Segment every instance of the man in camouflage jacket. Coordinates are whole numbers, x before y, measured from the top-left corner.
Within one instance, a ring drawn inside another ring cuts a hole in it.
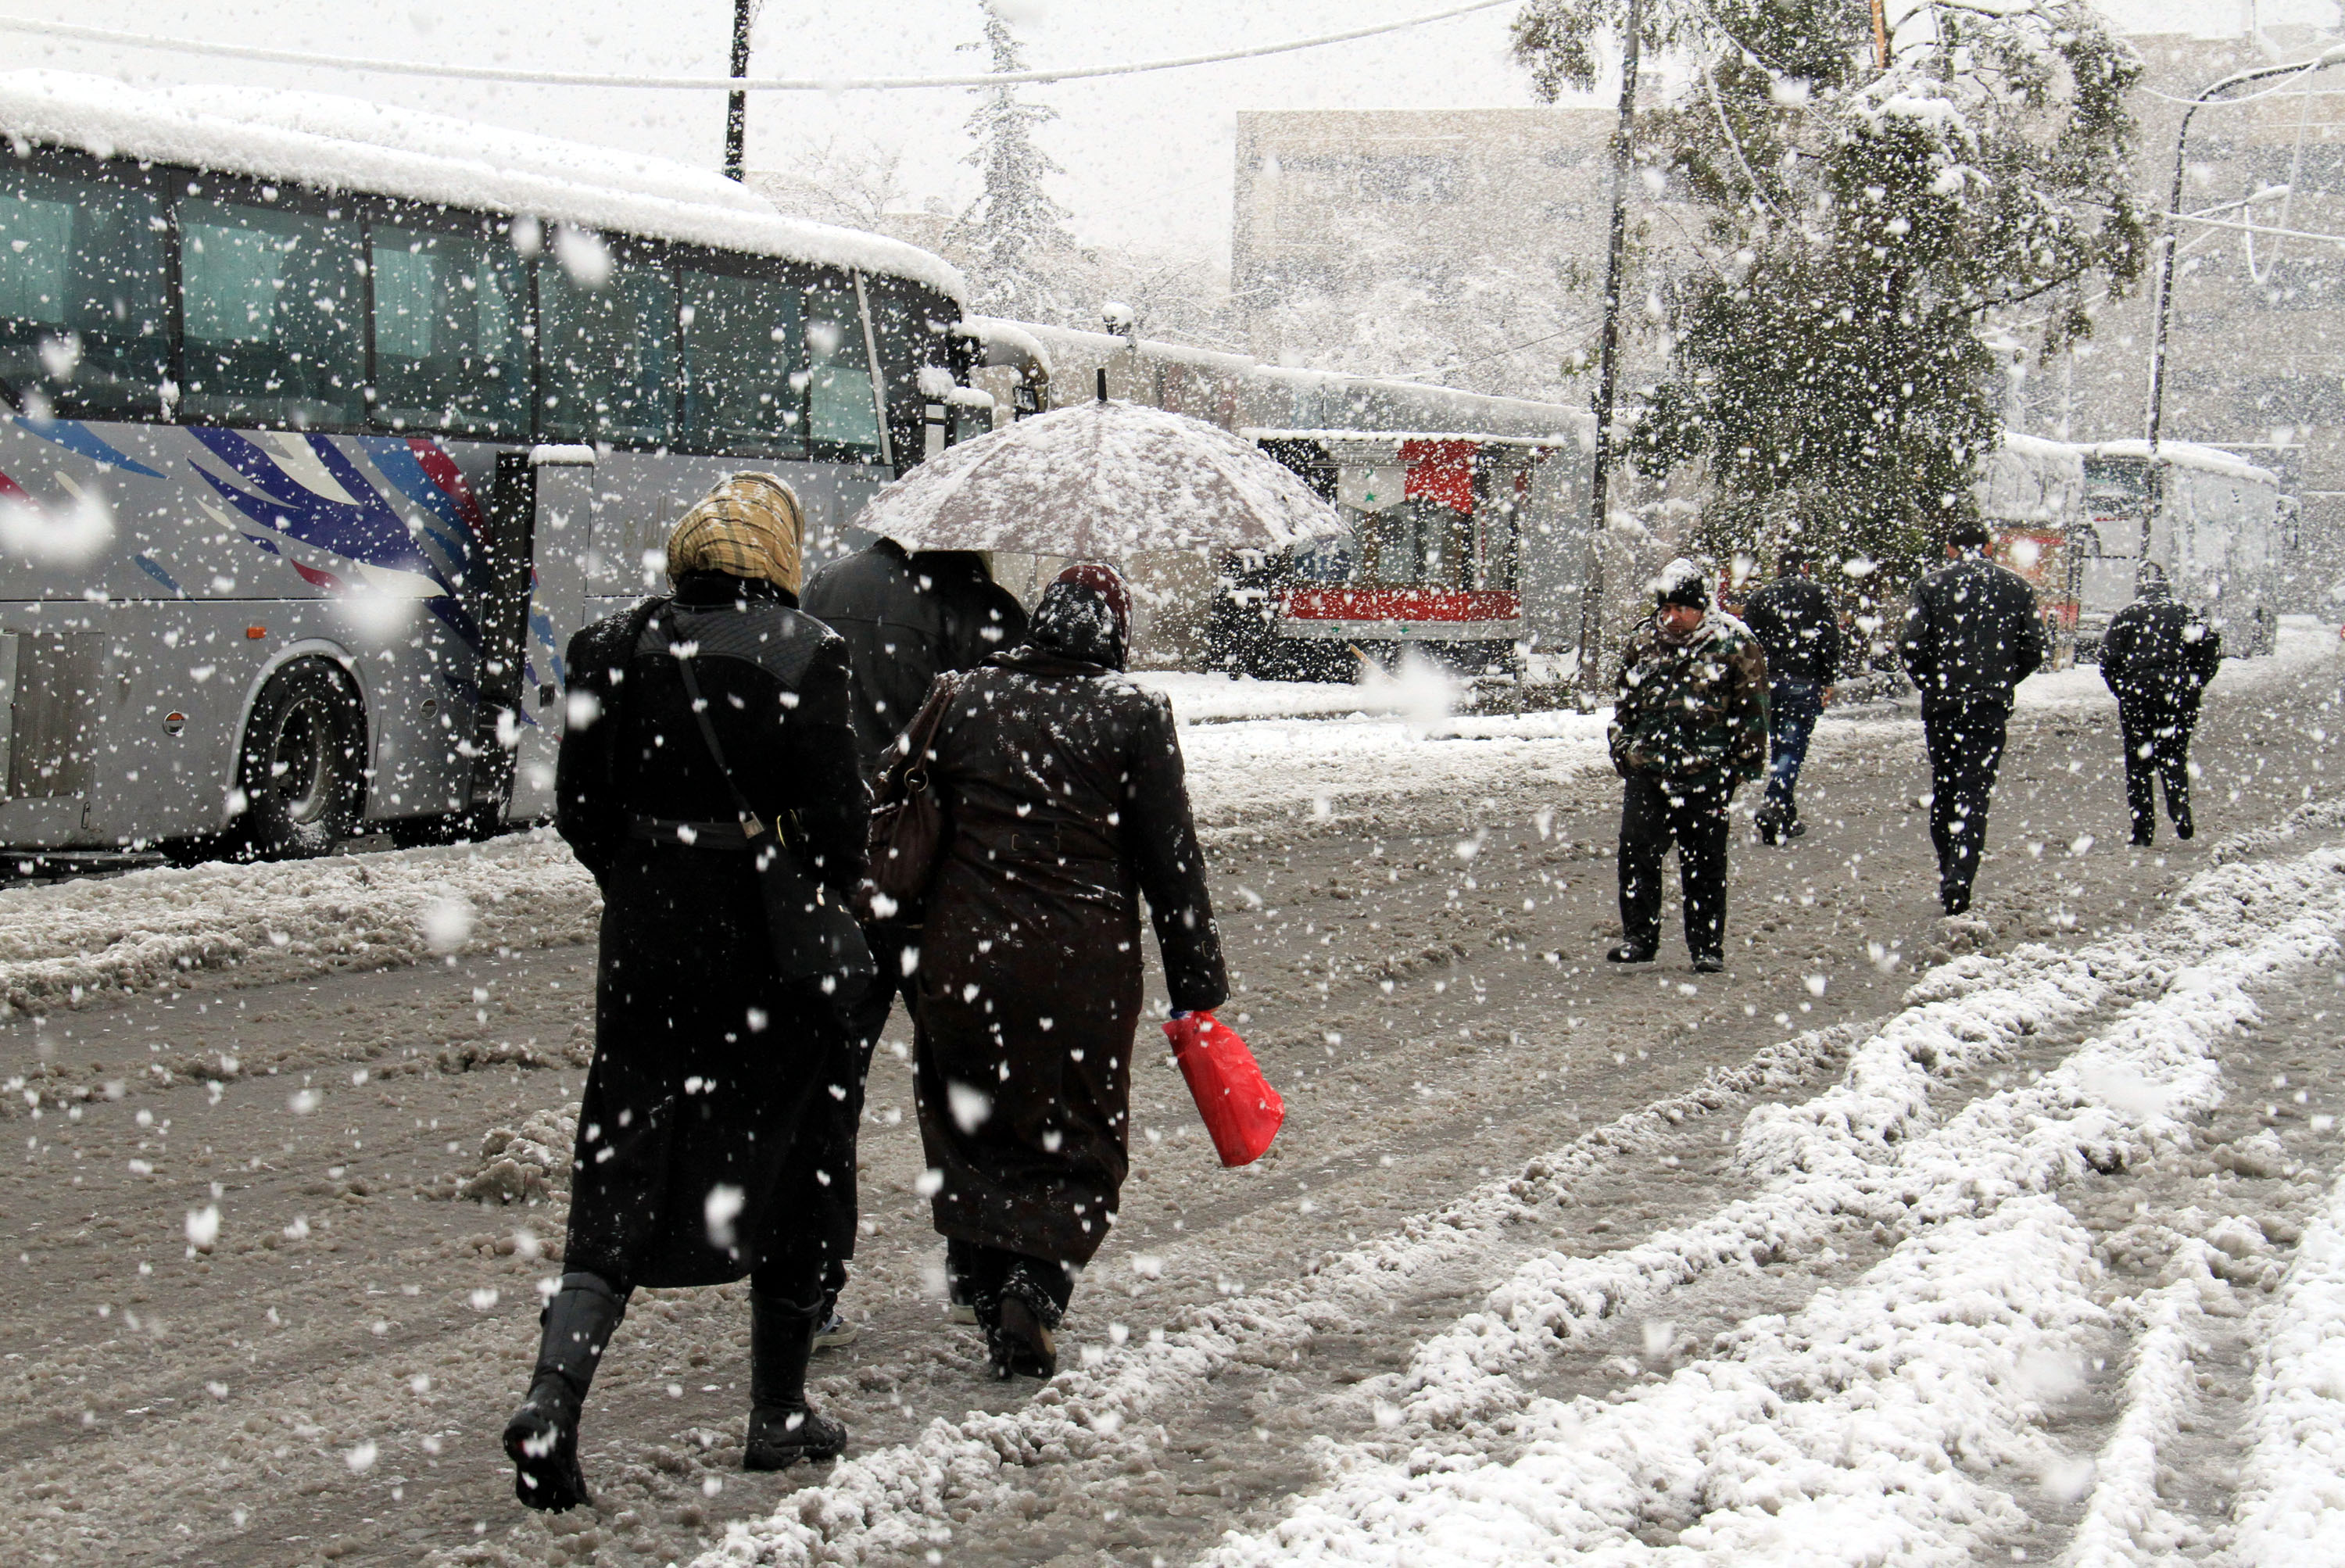
[[[1611,962],[1642,963],[1653,960],[1660,939],[1661,862],[1673,841],[1679,849],[1686,938],[1698,973],[1722,970],[1730,802],[1736,784],[1761,777],[1768,759],[1767,659],[1759,640],[1739,620],[1712,606],[1711,587],[1700,568],[1683,558],[1670,564],[1656,582],[1656,614],[1631,638],[1620,674],[1609,738],[1613,763],[1626,782],[1619,858],[1623,941],[1606,954]]]

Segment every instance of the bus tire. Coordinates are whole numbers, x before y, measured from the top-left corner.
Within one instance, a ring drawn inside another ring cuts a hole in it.
[[[357,696],[343,670],[327,659],[302,659],[288,665],[267,680],[248,715],[237,779],[245,804],[237,836],[239,858],[249,860],[299,859],[323,855],[357,830],[364,802],[366,728]]]

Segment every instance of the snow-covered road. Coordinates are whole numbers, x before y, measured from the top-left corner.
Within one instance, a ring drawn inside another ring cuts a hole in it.
[[[847,1462],[770,1479],[737,1470],[743,1317],[737,1290],[646,1293],[605,1365],[586,1440],[601,1509],[553,1522],[513,1509],[492,1440],[532,1344],[533,1292],[561,1227],[560,1172],[543,1172],[584,1059],[592,891],[556,844],[524,841],[269,868],[156,873],[0,895],[1,973],[49,1017],[0,1025],[10,1125],[28,1139],[0,1195],[23,1286],[0,1302],[1,1378],[21,1414],[0,1428],[0,1502],[40,1562],[924,1563],[1359,1561],[1538,1560],[1575,1543],[1595,1560],[1862,1560],[1863,1542],[1917,1561],[2127,1561],[2224,1550],[2235,1500],[2277,1541],[2318,1541],[2333,1292],[2316,1269],[2282,1285],[2299,1232],[2318,1240],[2345,1066],[2327,1060],[2340,901],[2335,643],[2295,638],[2290,657],[2228,670],[2199,749],[2209,842],[2126,852],[2110,716],[2087,690],[2022,707],[1974,921],[1950,927],[1930,910],[1915,726],[1886,705],[1827,722],[1810,779],[1811,839],[1777,854],[1737,846],[1729,976],[1609,971],[1613,789],[1596,723],[1575,714],[1491,718],[1223,717],[1183,731],[1214,834],[1216,890],[1244,991],[1232,1007],[1293,1111],[1274,1156],[1242,1175],[1213,1166],[1173,1074],[1142,1074],[1123,1223],[1078,1293],[1062,1376],[1046,1389],[987,1382],[971,1336],[942,1323],[901,1060],[882,1056],[863,1152],[868,1236],[848,1305],[865,1338],[817,1364],[817,1394],[856,1433]],[[20,978],[57,963],[113,965],[107,993]],[[497,1162],[510,1207],[449,1200]],[[206,967],[203,910],[241,962]]]

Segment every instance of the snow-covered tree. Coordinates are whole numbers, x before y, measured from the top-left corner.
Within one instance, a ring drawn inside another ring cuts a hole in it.
[[[2004,385],[1986,338],[2027,315],[2052,350],[2090,331],[2073,284],[2092,275],[2117,292],[2135,282],[2145,261],[2144,225],[2127,185],[2135,128],[2124,97],[2141,66],[2085,0],[1893,0],[1880,29],[1868,0],[1648,0],[1643,44],[1677,86],[1638,120],[1646,183],[1678,185],[1703,214],[1663,312],[1670,371],[1646,395],[1630,454],[1649,474],[1707,464],[1706,546],[1766,555],[1794,533],[1812,549],[1879,563],[1893,581],[1925,560],[1944,525],[1971,510],[1974,472],[1996,442]],[[1623,0],[1529,0],[1515,20],[1515,49],[1544,97],[1594,85],[1599,37],[1619,36]]]
[[[976,259],[971,280],[980,308],[992,314],[1062,324],[1093,325],[1088,319],[1097,303],[1067,298],[1054,275],[1077,249],[1067,224],[1068,214],[1044,188],[1048,178],[1063,172],[1035,140],[1039,128],[1056,118],[1055,110],[1022,99],[1015,85],[995,85],[980,89],[980,103],[967,123],[976,146],[966,160],[979,170],[983,183],[979,199],[958,219],[950,237]],[[1026,69],[1021,47],[996,0],[983,0],[984,44],[994,73],[1013,73]]]

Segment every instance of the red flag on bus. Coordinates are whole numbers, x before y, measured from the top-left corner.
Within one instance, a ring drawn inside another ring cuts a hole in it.
[[[1168,1020],[1162,1025],[1223,1165],[1233,1168],[1249,1164],[1265,1153],[1284,1122],[1284,1100],[1268,1084],[1244,1039],[1207,1011]]]

